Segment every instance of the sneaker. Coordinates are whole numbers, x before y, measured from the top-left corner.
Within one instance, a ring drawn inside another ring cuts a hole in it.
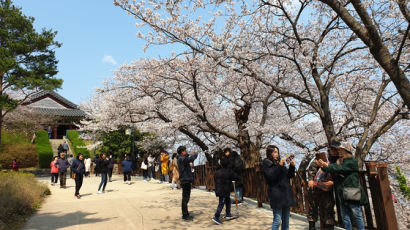
[[[193,217],[192,216],[188,216],[184,217],[183,215],[182,220],[185,221],[192,221],[193,219]]]
[[[98,194],[103,194],[103,192],[99,191],[98,190]]]
[[[225,218],[227,220],[235,219],[234,218],[234,216],[230,215],[226,215]]]
[[[78,198],[76,199],[80,199],[81,197],[81,195],[79,194],[75,196]]]
[[[223,224],[221,220],[218,218],[214,217],[213,216],[212,221],[219,225]]]

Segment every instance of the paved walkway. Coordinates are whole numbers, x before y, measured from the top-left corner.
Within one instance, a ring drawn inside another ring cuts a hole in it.
[[[100,179],[99,177],[85,178],[81,191],[82,199],[74,198],[74,180],[67,178],[67,189],[61,189],[57,186],[49,186],[52,193],[42,205],[38,212],[29,219],[24,230],[61,229],[107,230],[112,229],[118,230],[129,229],[145,230],[152,229],[228,229],[245,229],[266,230],[271,228],[272,218],[272,212],[266,209],[257,208],[251,203],[240,205],[239,211],[240,218],[226,222],[222,225],[215,225],[211,220],[217,206],[217,200],[215,194],[196,189],[192,190],[191,197],[188,207],[195,219],[191,222],[181,222],[181,190],[171,190],[169,185],[143,181],[138,177],[133,177],[133,184],[129,185],[123,183],[122,176],[116,175],[113,182],[107,184],[106,194],[97,194],[97,189]],[[308,225],[305,219],[291,213],[290,229],[308,229]],[[38,178],[43,182],[49,184],[49,178]]]

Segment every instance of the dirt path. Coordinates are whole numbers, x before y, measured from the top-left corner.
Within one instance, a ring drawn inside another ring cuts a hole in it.
[[[266,230],[271,228],[272,218],[272,212],[266,209],[260,209],[248,202],[239,207],[240,218],[226,222],[222,225],[215,225],[211,220],[217,206],[217,199],[214,194],[196,189],[192,190],[189,210],[194,216],[194,220],[190,222],[181,221],[181,190],[171,190],[169,184],[159,184],[155,182],[143,182],[140,177],[135,178],[132,185],[124,184],[121,176],[114,176],[114,182],[108,183],[105,194],[97,194],[97,187],[101,178],[93,176],[85,179],[81,190],[82,198],[78,199],[74,197],[74,183],[73,179],[67,179],[67,189],[61,189],[57,186],[49,186],[52,193],[46,200],[36,214],[31,217],[24,228],[28,230],[57,229],[79,229],[90,230],[95,229],[102,230],[117,229],[115,230],[132,229],[144,230],[155,229],[236,229],[245,229]],[[291,213],[290,229],[308,229],[307,221]],[[49,183],[49,178],[38,178],[45,183]]]

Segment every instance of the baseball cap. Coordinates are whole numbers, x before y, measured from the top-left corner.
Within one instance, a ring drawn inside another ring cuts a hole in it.
[[[332,141],[331,145],[330,143],[330,148],[339,148],[341,144],[341,142],[336,141]]]

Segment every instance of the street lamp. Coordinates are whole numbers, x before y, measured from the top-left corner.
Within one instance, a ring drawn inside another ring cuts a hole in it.
[[[128,135],[132,135],[131,153],[132,159],[135,159],[134,150],[135,134],[135,128],[133,127],[131,128],[129,128],[125,130],[125,134]]]

